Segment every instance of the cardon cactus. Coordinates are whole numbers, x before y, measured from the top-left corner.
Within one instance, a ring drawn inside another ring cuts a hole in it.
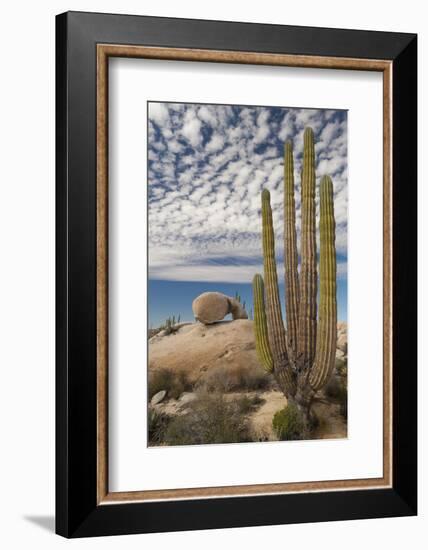
[[[265,188],[262,193],[262,237],[264,268],[264,280],[258,273],[253,280],[253,293],[256,348],[259,360],[267,372],[272,372],[285,396],[301,410],[307,422],[311,422],[310,407],[315,394],[328,382],[334,367],[337,335],[336,267],[334,202],[332,179],[326,175],[320,181],[320,237],[319,278],[320,290],[318,320],[317,315],[317,271],[314,138],[312,128],[306,128],[304,134],[303,167],[301,177],[301,241],[300,252],[301,258],[300,277],[298,271],[298,254],[297,249],[293,153],[291,141],[286,143],[284,157],[284,259],[287,332],[283,323],[279,293],[270,194]]]

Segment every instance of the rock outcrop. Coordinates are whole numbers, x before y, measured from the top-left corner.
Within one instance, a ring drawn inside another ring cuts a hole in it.
[[[252,320],[241,320],[220,322],[206,326],[198,323],[182,326],[176,333],[166,336],[159,334],[149,340],[149,371],[162,368],[171,370],[178,373],[185,372],[188,378],[193,382],[198,381],[202,375],[210,369],[221,366],[227,366],[228,370],[257,371],[264,372],[257,359]]]

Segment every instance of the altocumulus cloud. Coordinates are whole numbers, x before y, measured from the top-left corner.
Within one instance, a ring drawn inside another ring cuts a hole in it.
[[[315,134],[317,185],[317,224],[319,215],[318,188],[320,178],[326,173],[332,177],[334,185],[338,263],[338,276],[346,279],[347,265],[347,115],[346,111],[284,108],[162,103],[149,102],[148,137],[149,254],[149,275],[151,279],[190,281],[249,283],[255,272],[262,272],[260,194],[263,188],[270,189],[274,219],[279,275],[284,275],[281,267],[283,234],[283,143],[288,139],[293,140],[295,163],[297,233],[300,238],[300,180],[304,127],[311,126]]]

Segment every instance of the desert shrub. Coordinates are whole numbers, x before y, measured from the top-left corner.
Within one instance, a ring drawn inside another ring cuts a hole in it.
[[[303,439],[305,431],[305,425],[301,414],[297,406],[290,402],[285,408],[275,413],[272,422],[273,429],[279,440],[298,440]]]
[[[210,392],[248,391],[265,389],[269,387],[271,383],[269,376],[261,369],[248,368],[244,367],[230,369],[226,364],[209,369],[199,383],[199,388],[204,388]]]
[[[169,424],[171,420],[170,416],[164,413],[158,412],[152,409],[149,409],[148,414],[148,439],[150,444],[156,445],[161,443],[164,441],[165,433]]]
[[[224,366],[210,368],[201,379],[197,382],[197,387],[200,391],[204,389],[209,392],[226,392],[230,391],[234,388],[235,382],[231,376],[229,370]]]
[[[325,392],[326,396],[327,396],[334,399],[338,399],[342,391],[342,383],[337,377],[333,376],[331,378],[325,387]]]
[[[265,402],[265,400],[261,398],[257,395],[251,396],[245,395],[239,398],[236,402],[236,406],[240,414],[248,414]]]
[[[340,409],[340,413],[345,419],[346,421],[347,417],[347,411],[348,399],[347,384],[346,380],[344,381],[343,381],[341,386],[341,390],[338,396],[338,398]]]
[[[336,371],[339,376],[346,377],[347,373],[347,363],[346,359],[336,358],[335,363],[335,367]]]
[[[325,395],[339,403],[340,413],[346,420],[347,416],[347,385],[346,378],[342,378],[332,377],[325,389]]]
[[[256,370],[248,371],[246,375],[241,376],[241,387],[247,391],[256,390],[263,390],[268,388],[272,383],[272,379],[267,373],[260,369],[261,370]]]
[[[193,388],[185,372],[181,371],[177,372],[165,368],[157,369],[150,373],[149,378],[149,399],[158,392],[165,389],[167,392],[167,396],[176,400],[184,391],[192,391]]]
[[[166,431],[164,440],[167,445],[186,445],[245,442],[250,441],[248,423],[244,415],[240,413],[236,403],[227,402],[222,395],[203,393],[191,404],[189,412],[183,415],[177,416],[170,422]]]

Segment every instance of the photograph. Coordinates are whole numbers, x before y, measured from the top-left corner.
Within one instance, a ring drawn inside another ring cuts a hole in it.
[[[347,438],[348,368],[348,297],[347,278],[348,246],[348,110],[339,109],[301,108],[297,106],[268,106],[211,104],[147,101],[147,243],[141,242],[141,248],[147,247],[147,339],[148,353],[147,378],[148,385],[147,440],[150,447],[331,439]]]

